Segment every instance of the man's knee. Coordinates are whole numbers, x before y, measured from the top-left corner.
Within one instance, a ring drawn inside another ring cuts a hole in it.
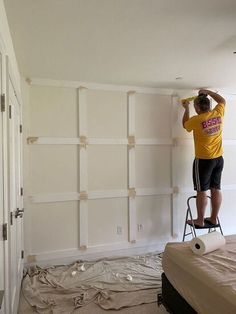
[[[208,196],[207,195],[207,191],[197,191],[197,196],[204,197]]]
[[[221,192],[221,190],[216,188],[211,188],[211,195],[219,195]]]

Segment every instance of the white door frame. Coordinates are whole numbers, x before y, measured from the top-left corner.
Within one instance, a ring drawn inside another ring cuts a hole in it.
[[[2,73],[1,71],[2,79],[2,88],[1,93],[5,95],[5,110],[2,114],[2,130],[3,134],[2,134],[3,164],[3,194],[4,198],[3,205],[3,223],[7,225],[7,240],[4,241],[4,297],[2,310],[4,314],[9,314],[9,249],[8,242],[9,236],[8,203],[8,157],[7,144],[8,146],[7,140],[8,118],[8,113],[7,90],[7,58],[5,52],[5,48],[2,40],[0,36],[0,48],[2,56]]]
[[[12,79],[11,71],[8,71],[8,80],[7,82],[9,113],[10,114],[8,124],[8,172],[9,176],[8,185],[9,207],[8,211],[9,225],[9,239],[8,243],[9,257],[8,264],[9,262],[9,293],[10,303],[9,305],[10,309],[9,313],[16,314],[18,309],[20,290],[23,273],[23,266],[24,260],[22,256],[23,244],[23,218],[16,217],[17,210],[23,210],[22,176],[22,137],[20,131],[20,127],[22,119],[22,111],[21,104],[14,85],[14,79]]]

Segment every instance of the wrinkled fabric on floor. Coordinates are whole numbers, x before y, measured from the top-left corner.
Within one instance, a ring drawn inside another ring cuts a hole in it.
[[[161,255],[156,253],[146,255],[130,257],[108,259],[96,261],[81,262],[77,262],[72,265],[45,268],[45,269],[35,266],[26,270],[22,285],[22,294],[26,301],[36,313],[51,314],[75,313],[74,311],[92,302],[96,304],[103,309],[116,310],[127,307],[156,302],[157,294],[161,289],[161,275],[162,271],[161,262]]]

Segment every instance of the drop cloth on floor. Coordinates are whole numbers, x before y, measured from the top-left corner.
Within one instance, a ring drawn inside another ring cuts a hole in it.
[[[62,313],[73,313],[78,309],[90,303],[94,303],[103,309],[117,309],[156,302],[157,294],[161,289],[161,275],[162,271],[160,254],[155,253],[140,256],[108,259],[104,260],[84,262],[78,262],[68,266],[49,267],[45,269],[35,266],[28,269],[22,283],[22,294],[26,302],[38,313],[48,314],[53,313],[57,314]]]

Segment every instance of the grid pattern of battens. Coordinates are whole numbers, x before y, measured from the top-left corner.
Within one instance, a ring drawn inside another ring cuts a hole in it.
[[[128,198],[128,234],[129,242],[136,243],[136,197],[141,196],[170,195],[174,192],[172,188],[136,188],[135,171],[136,173],[135,160],[135,148],[137,145],[156,146],[172,146],[173,142],[171,138],[136,138],[135,133],[135,104],[136,92],[132,91],[127,92],[127,113],[128,121],[127,138],[96,138],[87,136],[87,104],[86,97],[87,89],[80,86],[77,90],[78,114],[78,137],[68,138],[70,137],[40,137],[34,136],[28,137],[27,142],[30,145],[78,145],[79,149],[79,192],[56,193],[44,194],[35,194],[28,197],[32,203],[49,203],[75,201],[79,201],[79,243],[80,249],[86,249],[88,245],[88,200],[115,198]],[[127,146],[128,154],[128,185],[127,189],[113,190],[108,190],[88,191],[87,145],[122,145]]]

